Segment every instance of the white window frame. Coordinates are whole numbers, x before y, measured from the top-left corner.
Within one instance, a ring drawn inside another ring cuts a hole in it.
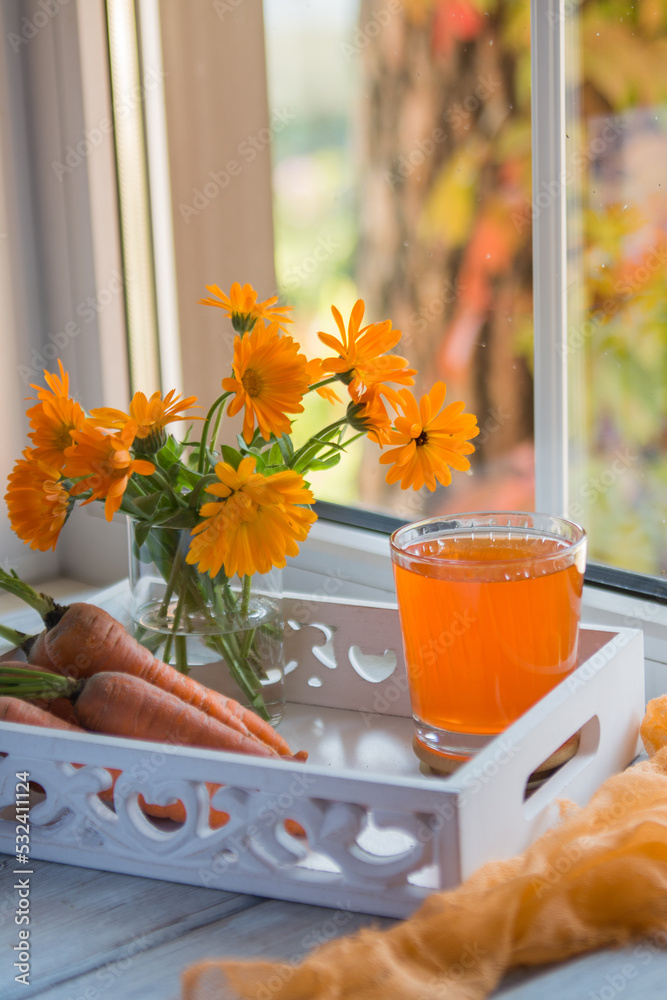
[[[566,334],[565,149],[565,34],[567,0],[531,0],[531,50],[541,56],[532,60],[533,192],[549,192],[533,219],[533,258],[535,313],[535,401],[536,509],[557,513],[566,511],[568,462]],[[289,561],[284,582],[288,590],[345,598],[394,601],[393,579],[386,534],[319,519],[297,558]],[[117,580],[124,572],[124,525],[105,525],[100,510],[85,509],[68,525],[69,543],[57,553],[57,569],[52,556],[25,561],[32,579],[50,577],[57,573],[102,585]],[[659,602],[589,586],[585,588],[584,620],[594,623],[641,625],[646,633],[650,688],[663,689],[667,659],[667,608]],[[38,92],[77,98],[86,115],[82,126],[93,126],[110,107],[110,94],[99,87],[92,100],[88,86],[96,58],[88,47],[80,66],[58,59],[32,67]],[[92,235],[97,278],[104,281],[103,271],[120,259],[119,232],[112,220],[113,211],[100,215],[100,199],[94,195],[108,179],[109,157],[90,157],[76,182],[88,186],[87,214],[80,221]],[[88,351],[85,363],[98,368],[85,374],[91,384],[101,386],[106,397],[119,380],[127,391],[127,355],[122,318],[107,311],[89,334],[98,346],[95,352]],[[93,29],[101,40],[104,32],[104,0],[81,0],[61,10],[58,30],[74,30]],[[33,312],[26,304],[35,284],[14,287],[25,299],[15,304],[15,345],[34,343],[34,333],[27,327]],[[150,145],[166,148],[159,100],[145,108]],[[57,234],[46,225],[38,232],[30,219],[30,205],[22,204],[23,219],[31,241],[53,246]],[[59,242],[55,265],[67,283],[76,264],[71,246]],[[0,24],[7,38],[9,13],[26,13],[19,0],[4,0]],[[139,0],[145,25],[155,34],[155,0]],[[43,343],[49,330],[58,329],[59,318],[46,314],[42,322]],[[173,325],[167,325],[165,357],[175,358]],[[79,541],[83,538],[97,550],[94,566]],[[152,205],[168,205],[163,182]],[[23,564],[14,557],[16,546],[10,549],[10,560],[20,573]],[[178,375],[178,366],[173,360],[164,374]],[[4,149],[11,143],[12,134],[3,134]],[[174,263],[167,258],[161,268],[168,271]],[[118,370],[119,356],[126,368],[123,375]],[[149,57],[160,58],[154,46]],[[72,308],[76,307],[76,293],[72,291]],[[0,268],[8,263],[0,257]]]

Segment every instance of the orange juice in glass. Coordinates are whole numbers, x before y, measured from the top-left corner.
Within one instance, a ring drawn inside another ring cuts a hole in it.
[[[576,666],[582,589],[586,555],[586,537],[582,528],[570,521],[549,515],[513,512],[484,512],[432,518],[402,527],[391,536],[391,549],[408,680],[417,740],[430,751],[458,760],[470,757],[568,675]]]

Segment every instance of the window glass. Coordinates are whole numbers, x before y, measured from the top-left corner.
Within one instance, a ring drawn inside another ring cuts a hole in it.
[[[280,294],[296,307],[297,333],[310,356],[323,355],[316,331],[336,332],[329,309],[334,302],[346,318],[357,297],[366,300],[366,321],[390,320],[404,333],[397,349],[418,369],[417,396],[441,379],[447,383],[448,400],[462,399],[478,416],[481,430],[469,475],[457,473],[451,487],[416,493],[385,485],[376,445],[355,446],[334,475],[326,472],[312,476],[317,498],[393,513],[405,519],[464,509],[532,509],[534,503],[531,242],[530,18],[528,0],[508,4],[486,0],[348,0],[335,4],[313,4],[303,0],[264,0],[269,106],[288,110],[288,120],[272,143],[276,273]],[[322,425],[324,401],[317,398],[294,426],[297,436]]]
[[[667,483],[667,268],[667,2],[593,0],[576,5],[576,29],[569,49],[577,91],[568,126],[568,168],[570,173],[569,224],[570,259],[567,346],[571,405],[570,484],[569,513],[586,526],[590,539],[590,559],[653,575],[667,571],[666,489]]]

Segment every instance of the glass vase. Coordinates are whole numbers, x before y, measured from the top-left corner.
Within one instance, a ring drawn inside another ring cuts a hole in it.
[[[215,687],[226,695],[235,698],[273,724],[281,719],[284,706],[283,682],[284,672],[283,644],[282,573],[279,569],[249,577],[228,579],[222,571],[214,577],[185,562],[191,539],[189,530],[154,526],[147,529],[145,524],[129,520],[131,611],[135,637],[156,656],[187,674],[192,666],[220,661]]]

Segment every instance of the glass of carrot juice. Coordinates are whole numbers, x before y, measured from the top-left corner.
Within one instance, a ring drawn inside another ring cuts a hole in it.
[[[544,514],[515,512],[482,512],[439,516],[407,525],[392,533],[390,541],[417,749],[459,763],[471,757],[576,668],[581,601],[586,555],[585,530],[569,520]]]

